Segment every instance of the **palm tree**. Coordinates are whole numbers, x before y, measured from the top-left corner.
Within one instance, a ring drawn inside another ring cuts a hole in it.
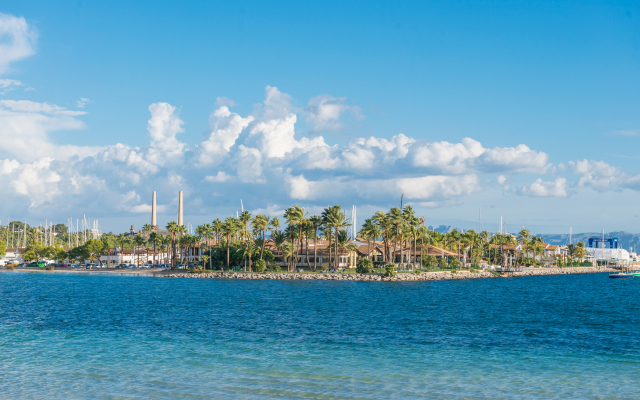
[[[207,223],[200,225],[196,228],[196,233],[199,237],[200,238],[204,237],[206,241],[206,245],[208,246],[209,254],[211,253],[211,247],[209,243],[209,237],[211,236],[212,232],[212,228],[211,224]],[[202,249],[202,245],[200,251],[202,255],[203,252]],[[203,267],[206,269],[206,266]],[[205,263],[206,265],[206,260]]]
[[[348,227],[350,223],[341,209],[340,205],[334,205],[334,206],[324,209],[322,213],[322,217],[324,224],[332,228],[334,231],[336,239],[337,239],[339,231],[344,228]],[[335,258],[334,256],[335,264],[335,268],[339,267],[337,261],[338,257],[338,242],[339,241],[335,240]]]
[[[397,249],[398,245],[398,240],[400,237],[400,226],[404,224],[404,220],[402,212],[398,207],[392,207],[387,215],[391,222],[396,228],[395,237],[393,257],[393,263],[395,263],[395,253]],[[403,255],[401,251],[401,256],[400,263],[402,263],[402,257]]]
[[[275,232],[277,233],[280,226],[280,223],[278,218],[277,217],[273,217],[270,223],[270,225]]]
[[[220,239],[220,237],[222,230],[223,226],[223,222],[219,219],[217,217],[217,219],[213,221],[212,226],[215,236],[216,241],[217,243]]]
[[[261,236],[262,240],[260,244],[261,249],[260,252],[260,260],[262,260],[263,256],[266,238],[265,237],[265,233],[267,228],[269,224],[269,219],[266,215],[260,214],[262,215],[258,215],[253,219],[252,224],[253,227],[260,236]]]
[[[384,248],[383,261],[388,262],[390,254],[389,249],[389,234],[391,231],[392,224],[391,221],[387,215],[381,211],[377,211],[371,219],[377,224],[379,229],[382,236],[382,241]]]
[[[176,221],[172,221],[167,224],[166,228],[169,232],[171,235],[171,269],[175,269],[175,239],[177,234],[179,230],[179,226]]]
[[[302,207],[298,205],[293,206],[295,207],[286,208],[284,216],[290,226],[294,225],[298,225],[298,233],[299,245],[298,249],[302,249],[302,226],[306,220],[306,213]],[[291,230],[291,237],[292,243],[296,244],[293,240],[293,230]]]
[[[229,268],[230,264],[230,247],[231,235],[235,235],[238,226],[236,218],[228,217],[222,226],[222,233],[224,233],[226,237],[226,267]]]
[[[135,257],[135,251],[137,248],[138,247],[144,245],[145,241],[145,239],[140,235],[136,235],[134,239],[134,246],[135,244],[134,251],[134,259]],[[138,255],[138,261],[137,266],[139,266],[139,252]]]
[[[318,230],[322,225],[322,219],[317,215],[312,215],[309,219],[310,226],[313,231],[314,253],[314,264],[313,268],[314,272],[316,271],[317,267],[317,246]]]
[[[241,213],[239,217],[239,221],[243,224],[243,239],[246,241],[248,238],[248,224],[251,220],[251,214],[246,210]]]
[[[149,224],[144,224],[142,228],[142,232],[147,234],[147,236],[151,233],[153,229],[151,225]]]
[[[519,233],[518,234],[517,239],[517,243],[520,244],[521,248],[524,250],[528,245],[531,235],[529,231],[523,227]]]
[[[187,231],[185,226],[183,225],[179,225],[176,229],[176,234],[181,237],[186,234]],[[180,255],[181,261],[184,257],[184,253],[182,251],[182,247],[180,247]]]
[[[404,221],[408,228],[406,233],[409,233],[410,237],[414,239],[414,256],[415,254],[415,246],[417,238],[416,229],[417,225],[419,221],[415,216],[415,212],[410,205],[406,205],[402,211]],[[411,262],[411,247],[410,245],[409,260]],[[415,259],[413,265],[415,268]]]
[[[243,259],[248,258],[248,268],[249,272],[251,272],[252,262],[251,264],[251,259],[252,255],[256,252],[256,248],[253,240],[249,239],[249,240],[244,241],[237,251],[238,252],[242,255]],[[245,266],[245,272],[247,272],[247,268]]]
[[[368,254],[368,257],[371,257],[371,239],[375,240],[375,237],[373,233],[376,228],[376,226],[372,220],[373,219],[366,219],[362,226],[361,230],[358,233],[358,235],[366,239],[368,246],[367,250]]]
[[[159,239],[159,234],[156,232],[151,232],[149,235],[149,241],[153,246],[154,253],[153,258],[153,264],[155,267],[156,263],[156,245]]]
[[[118,239],[117,239],[120,244],[121,248],[121,263],[124,263],[124,246],[128,238],[127,234],[123,233],[121,233],[118,237]]]
[[[320,229],[322,235],[321,238],[327,240],[328,244],[327,248],[329,249],[329,267],[331,267],[332,251],[332,240],[333,236],[332,229],[331,227],[324,224],[323,224]]]
[[[164,259],[163,264],[166,264],[167,260],[166,256],[169,252],[172,241],[172,239],[170,235],[161,235],[160,238],[160,244],[161,248],[165,255]]]
[[[288,270],[290,273],[291,269],[291,265],[297,261],[297,256],[296,251],[295,244],[287,241],[282,246],[282,253],[283,257],[289,260],[288,263]]]
[[[342,229],[339,233],[337,237],[336,244],[337,242],[337,254],[348,251],[357,252],[357,247],[355,244],[349,243],[348,244],[349,240],[346,230]]]

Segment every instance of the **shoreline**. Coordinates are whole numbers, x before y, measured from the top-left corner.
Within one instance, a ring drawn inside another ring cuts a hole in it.
[[[316,274],[308,273],[248,273],[241,272],[231,273],[205,273],[201,274],[179,273],[172,271],[162,271],[166,273],[153,275],[168,278],[217,279],[243,279],[266,280],[330,280],[353,281],[427,281],[494,278],[502,278],[549,275],[562,275],[592,273],[610,273],[619,271],[609,268],[587,267],[574,267],[572,268],[539,268],[510,273],[503,273],[499,276],[491,272],[481,271],[473,273],[468,271],[459,271],[455,273],[447,272],[423,272],[419,274],[403,273],[395,277],[385,277],[379,274],[335,273]]]
[[[421,272],[420,274],[404,273],[399,274],[395,277],[386,277],[380,274],[334,273],[257,273],[243,272],[225,273],[217,272],[196,274],[169,270],[118,270],[114,269],[94,270],[59,270],[16,269],[12,272],[48,273],[94,275],[115,275],[138,276],[165,278],[216,279],[274,280],[310,280],[343,281],[426,281],[495,278],[505,278],[550,275],[564,275],[594,273],[613,273],[619,271],[614,269],[601,267],[573,267],[571,268],[546,268],[526,269],[520,272],[510,272],[497,275],[493,272],[485,271],[472,272],[466,271],[458,271],[454,273],[448,271],[430,272]]]

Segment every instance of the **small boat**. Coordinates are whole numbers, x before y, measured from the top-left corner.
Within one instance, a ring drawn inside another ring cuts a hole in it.
[[[633,277],[639,277],[640,279],[640,272],[633,272]]]
[[[609,278],[616,279],[626,279],[631,278],[635,275],[630,274],[626,274],[619,272],[621,273],[613,274],[609,274]]]

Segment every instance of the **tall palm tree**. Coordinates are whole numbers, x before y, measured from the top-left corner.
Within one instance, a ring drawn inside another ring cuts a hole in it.
[[[248,272],[251,272],[252,265],[251,258],[253,254],[257,251],[254,241],[251,239],[247,239],[249,240],[244,241],[238,249],[238,253],[244,258],[242,259],[248,259]],[[247,269],[245,265],[245,272],[247,272]]]
[[[375,236],[373,236],[373,232],[376,226],[372,219],[366,219],[362,226],[361,230],[358,232],[358,236],[361,236],[367,240],[368,248],[367,246],[368,257],[371,257],[371,239],[375,240]]]
[[[322,225],[322,219],[317,215],[312,215],[309,219],[309,221],[310,225],[313,230],[314,253],[314,265],[313,267],[314,273],[317,269],[317,246],[318,230]]]
[[[212,224],[206,223],[205,224],[199,225],[196,230],[196,234],[201,238],[204,237],[209,251],[209,258],[210,260],[211,251],[211,247],[209,241],[209,239],[213,232],[213,229],[211,225]],[[201,255],[203,253],[202,246],[200,251]],[[206,269],[206,266],[203,267]],[[211,270],[211,266],[210,264],[210,268]],[[206,260],[205,263],[206,265]]]
[[[232,235],[235,235],[238,226],[237,219],[232,217],[228,217],[222,226],[222,232],[226,237],[226,267],[229,268],[230,264],[230,243]]]
[[[392,207],[387,215],[391,222],[395,227],[395,237],[393,257],[393,263],[395,263],[395,253],[397,249],[398,245],[398,240],[400,237],[400,228],[404,223],[404,217],[402,211],[397,207]],[[401,256],[400,263],[402,263],[402,251]]]
[[[260,260],[264,259],[263,258],[265,243],[266,240],[265,235],[266,230],[269,224],[269,219],[266,215],[260,214],[255,217],[252,222],[252,226],[258,233],[261,236],[262,240],[260,244],[261,249],[260,252]]]
[[[176,221],[171,221],[167,224],[166,228],[169,232],[171,236],[171,269],[175,269],[175,242],[176,236],[179,230],[179,226]]]
[[[287,241],[282,245],[282,254],[284,258],[288,259],[288,270],[290,273],[292,264],[293,264],[297,261],[297,257],[295,245],[294,243]]]
[[[149,244],[150,242],[153,246],[154,253],[153,254],[153,264],[155,267],[156,263],[156,246],[159,239],[159,234],[156,232],[151,232],[149,235]]]
[[[144,224],[142,228],[142,232],[147,234],[147,236],[151,233],[153,229],[151,225],[149,224]]]
[[[134,251],[134,259],[135,257],[135,253],[137,248],[143,246],[145,242],[145,239],[140,235],[136,235],[134,239],[134,246],[135,244]],[[137,266],[139,266],[140,261],[139,252],[138,254],[138,259]]]
[[[354,243],[349,243],[349,239],[346,230],[342,229],[339,233],[336,240],[338,253],[337,254],[344,252],[352,251],[353,252],[357,252],[357,247]]]
[[[118,237],[118,243],[120,244],[121,248],[121,263],[124,263],[124,249],[125,243],[126,243],[128,238],[127,234],[123,233],[121,233]]]
[[[163,264],[167,264],[167,256],[168,256],[170,252],[170,248],[172,243],[172,239],[170,235],[161,235],[160,238],[160,242],[161,250],[162,250],[164,254],[164,258]]]
[[[529,230],[528,230],[523,227],[519,233],[518,234],[517,239],[517,243],[521,245],[522,250],[521,252],[523,253],[525,248],[528,246],[529,241],[531,237]]]
[[[338,266],[338,243],[337,239],[339,231],[344,228],[350,226],[350,223],[339,205],[335,205],[324,209],[322,213],[322,217],[324,224],[332,228],[334,231],[336,239],[335,242],[335,255],[334,260],[335,268],[339,267]]]
[[[406,232],[408,233],[410,238],[417,238],[416,237],[415,231],[417,223],[417,219],[415,216],[415,212],[410,205],[406,205],[402,211],[403,220],[407,228]],[[409,262],[411,259],[411,247],[410,245]],[[415,239],[414,240],[414,246],[415,244]],[[415,263],[414,266],[415,268]]]
[[[185,235],[187,231],[186,226],[182,225],[179,225],[176,229],[176,235],[180,237],[184,236]],[[182,247],[180,247],[180,258],[181,260],[184,258],[184,254],[182,250]]]
[[[219,219],[217,217],[217,219],[213,221],[212,226],[215,236],[216,241],[217,243],[220,239],[220,237],[222,230],[223,226],[223,222]]]
[[[327,266],[331,267],[332,258],[333,250],[332,248],[333,232],[331,227],[323,223],[320,229],[321,235],[322,233],[321,238],[327,241],[328,242],[328,246],[327,247],[329,251],[329,265]]]
[[[248,237],[248,225],[251,220],[251,214],[246,210],[240,214],[239,219],[241,222],[243,226],[243,233],[242,231],[243,236],[243,240],[247,241]]]
[[[278,232],[280,226],[280,222],[278,218],[274,216],[270,222],[270,225],[273,231]]]
[[[295,204],[295,206],[285,209],[284,217],[287,221],[288,225],[292,226],[296,224],[298,228],[298,232],[299,246],[296,248],[302,250],[302,225],[304,224],[306,215],[307,214],[301,206]],[[295,245],[295,242],[293,240],[293,234],[291,234],[291,239],[293,244]]]

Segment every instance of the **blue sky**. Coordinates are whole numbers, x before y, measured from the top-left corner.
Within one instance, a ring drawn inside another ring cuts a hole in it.
[[[482,206],[486,229],[496,230],[502,214],[513,228],[525,225],[535,232],[622,230],[638,232],[640,110],[640,6],[635,2],[368,2],[116,2],[19,2],[4,4],[0,57],[0,80],[4,80],[0,156],[3,168],[0,183],[9,188],[9,199],[0,208],[0,219],[59,220],[88,213],[108,230],[121,231],[148,222],[149,191],[156,190],[163,208],[160,224],[172,219],[177,189],[186,191],[187,220],[195,225],[234,213],[241,197],[249,210],[276,214],[285,207],[299,202],[314,212],[329,204],[358,205],[360,217],[396,204],[401,191],[430,224],[477,228],[478,208]],[[154,146],[149,127],[159,128]]]

